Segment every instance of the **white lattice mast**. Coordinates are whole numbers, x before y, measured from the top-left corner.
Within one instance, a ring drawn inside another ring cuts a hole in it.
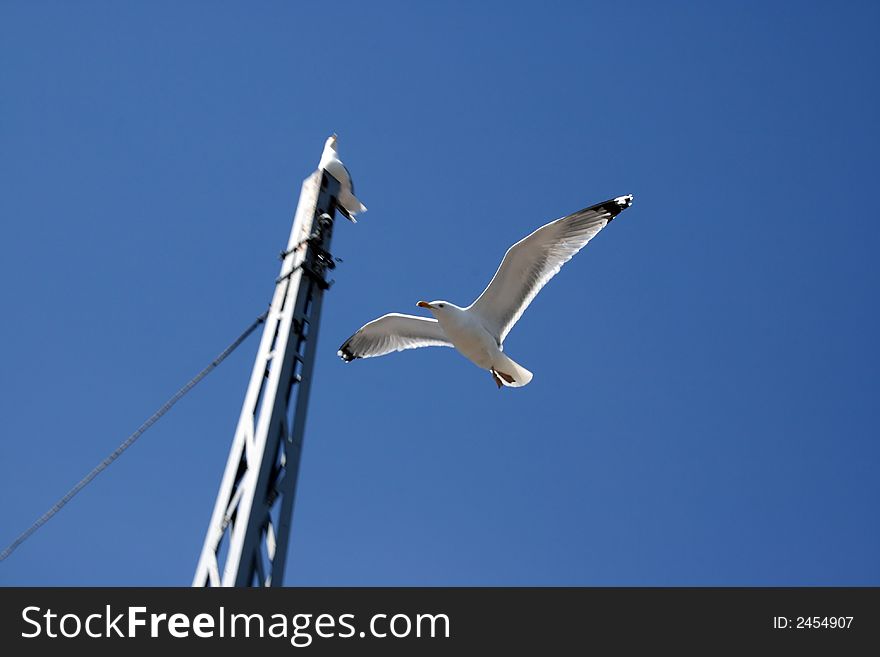
[[[231,449],[192,586],[273,586],[282,585],[315,354],[323,293],[330,286],[324,276],[335,264],[329,250],[337,207],[347,215],[346,209],[337,206],[342,181],[320,168],[304,180],[287,249],[282,255],[282,264]]]

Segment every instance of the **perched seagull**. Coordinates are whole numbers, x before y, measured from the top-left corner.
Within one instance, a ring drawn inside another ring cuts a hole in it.
[[[333,133],[326,141],[318,169],[324,170],[338,180],[340,184],[340,190],[337,199],[339,209],[351,222],[356,222],[355,215],[359,213],[366,212],[367,208],[354,196],[354,186],[349,172],[338,156],[337,147],[337,134]]]
[[[502,352],[504,339],[539,291],[560,269],[563,265],[621,212],[632,204],[633,195],[625,195],[587,208],[546,224],[509,248],[489,285],[470,306],[463,308],[444,300],[428,302],[419,301],[416,305],[430,311],[434,318],[429,318],[395,313],[387,314],[363,326],[340,347],[338,354],[344,361],[383,355],[394,351],[429,346],[453,347],[479,367],[490,372],[497,386],[521,387],[529,383],[534,375]]]

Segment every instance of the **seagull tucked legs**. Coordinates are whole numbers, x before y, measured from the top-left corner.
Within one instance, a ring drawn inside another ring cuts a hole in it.
[[[503,383],[501,379],[497,374],[494,369],[491,369],[490,372],[496,384],[499,389],[503,387]]]
[[[503,386],[501,379],[508,384],[512,385],[516,382],[514,378],[510,375],[502,372],[498,372],[494,368],[490,370],[497,383],[499,388]]]

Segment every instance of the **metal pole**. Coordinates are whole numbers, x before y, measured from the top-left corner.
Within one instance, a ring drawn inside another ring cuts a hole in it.
[[[340,182],[320,169],[304,181],[288,245],[278,279],[233,442],[193,582],[193,586],[278,586],[282,584],[316,347],[323,292],[329,287],[324,274],[335,265],[329,252]]]

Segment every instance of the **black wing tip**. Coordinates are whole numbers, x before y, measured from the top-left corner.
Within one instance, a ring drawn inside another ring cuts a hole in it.
[[[629,195],[620,196],[600,204],[596,208],[611,215],[610,216],[607,223],[609,223],[620,213],[631,206],[633,201],[633,194],[627,194]]]
[[[341,346],[337,352],[337,354],[344,362],[348,363],[360,357],[357,356],[350,350],[348,341]]]

